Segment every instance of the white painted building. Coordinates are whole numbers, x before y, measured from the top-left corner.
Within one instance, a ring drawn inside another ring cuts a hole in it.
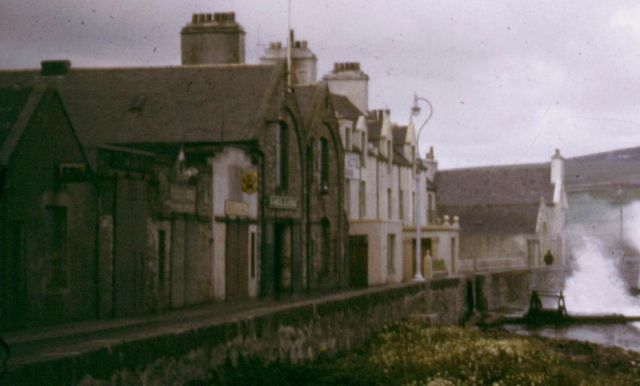
[[[368,76],[362,72],[358,63],[336,63],[333,72],[323,77],[332,93],[332,101],[340,127],[340,132],[345,152],[345,208],[349,221],[350,282],[354,286],[378,285],[413,280],[416,270],[415,247],[416,230],[415,209],[417,194],[422,203],[420,214],[423,276],[429,278],[433,276],[433,266],[437,275],[448,275],[455,271],[455,261],[459,247],[459,225],[451,221],[438,220],[435,215],[434,178],[437,164],[431,151],[426,159],[416,160],[415,127],[411,120],[407,126],[398,126],[391,122],[389,110],[362,111],[368,106]],[[421,189],[416,193],[416,172],[419,176]]]

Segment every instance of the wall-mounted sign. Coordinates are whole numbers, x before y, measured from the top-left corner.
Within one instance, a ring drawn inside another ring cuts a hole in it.
[[[268,197],[268,204],[270,208],[277,209],[289,209],[289,210],[298,208],[298,202],[297,198],[293,197],[285,196],[277,196],[273,195]]]
[[[256,193],[258,189],[258,172],[255,170],[243,170],[241,174],[242,182],[242,190],[244,193],[251,194]]]
[[[227,200],[225,202],[225,213],[227,216],[242,217],[248,217],[248,204],[244,202]]]
[[[179,213],[195,213],[196,203],[196,187],[191,185],[185,185],[173,184],[170,186],[171,204],[172,208],[174,212]]]
[[[60,182],[78,182],[83,181],[87,179],[89,175],[88,170],[85,164],[81,163],[61,163],[58,167],[58,177]]]

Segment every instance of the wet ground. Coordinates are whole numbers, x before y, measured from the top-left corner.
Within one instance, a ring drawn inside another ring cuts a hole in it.
[[[505,330],[522,335],[533,336],[538,336],[557,339],[569,339],[594,343],[609,346],[613,346],[635,351],[640,353],[640,323],[626,323],[628,324],[608,325],[576,325],[560,327],[544,327],[530,328],[520,325],[510,325],[504,326]]]

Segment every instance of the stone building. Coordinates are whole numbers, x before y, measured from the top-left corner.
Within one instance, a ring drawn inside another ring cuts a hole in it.
[[[306,130],[306,183],[307,195],[305,205],[308,215],[308,232],[310,236],[307,245],[309,287],[313,289],[344,287],[348,285],[348,264],[346,246],[348,229],[347,218],[342,204],[344,195],[344,168],[342,163],[344,153],[330,93],[325,85],[317,85],[298,86],[294,88]]]
[[[564,264],[566,257],[565,232],[565,219],[568,208],[564,176],[564,160],[557,150],[549,163],[446,170],[437,173],[438,213],[455,214],[460,217],[461,234],[459,272],[491,271],[539,267],[549,264]],[[549,250],[554,261],[546,263],[543,258]]]
[[[183,51],[222,49],[225,53],[195,55],[197,66],[138,68],[76,69],[66,61],[53,61],[43,70],[0,71],[0,88],[29,89],[41,83],[55,91],[42,103],[48,111],[56,100],[68,118],[69,130],[76,130],[79,149],[87,154],[86,168],[95,176],[96,194],[74,200],[72,205],[84,205],[88,231],[76,233],[82,239],[69,245],[69,267],[81,266],[89,270],[79,275],[94,287],[70,280],[69,293],[81,290],[94,297],[76,305],[89,304],[86,312],[66,313],[68,321],[94,317],[126,316],[208,302],[261,296],[276,297],[317,289],[339,288],[346,284],[345,234],[347,226],[342,209],[343,154],[330,104],[323,95],[324,89],[312,90],[309,100],[287,87],[285,64],[241,65],[243,45],[213,43],[201,46],[188,39],[183,40]],[[221,34],[218,26],[236,23],[229,14],[197,15],[185,29],[204,27],[198,34]],[[15,181],[13,166],[3,164],[3,181]],[[11,262],[5,257],[15,252],[3,252],[3,275],[8,274]],[[233,34],[242,35],[242,27],[233,26]],[[6,189],[7,200],[13,200],[12,189]],[[59,151],[75,154],[67,145]],[[206,42],[217,41],[203,36],[196,37]],[[26,302],[22,292],[15,302]],[[23,265],[30,275],[38,273]]]
[[[97,215],[95,208],[97,198],[95,180],[59,93],[41,80],[28,85],[0,86],[0,331],[93,318],[96,308],[95,253]],[[44,63],[44,73],[51,69],[50,63]]]

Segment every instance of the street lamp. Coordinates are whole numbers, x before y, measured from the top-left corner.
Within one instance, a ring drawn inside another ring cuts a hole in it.
[[[416,202],[415,207],[416,244],[415,248],[416,270],[414,278],[414,281],[421,282],[425,280],[422,274],[421,241],[421,225],[420,221],[421,207],[421,182],[419,170],[420,156],[419,140],[422,130],[430,120],[433,114],[433,108],[431,103],[428,99],[419,97],[414,93],[414,102],[410,112],[414,116],[419,116],[421,109],[417,101],[424,101],[429,107],[429,114],[416,133],[416,158],[414,163],[415,177]]]

